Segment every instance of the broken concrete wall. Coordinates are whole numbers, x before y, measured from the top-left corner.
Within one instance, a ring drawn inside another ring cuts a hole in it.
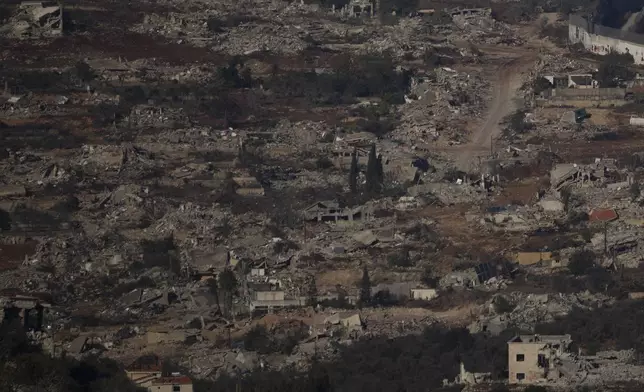
[[[2,32],[10,36],[18,38],[25,38],[30,37],[35,38],[60,36],[63,32],[63,4],[52,2],[30,1],[26,1],[21,3],[16,13]]]

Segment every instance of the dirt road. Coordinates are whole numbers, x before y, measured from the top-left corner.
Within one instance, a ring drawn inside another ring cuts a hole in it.
[[[486,156],[490,151],[491,140],[500,134],[500,128],[499,124],[504,117],[516,110],[515,98],[522,82],[521,74],[530,68],[538,56],[538,49],[528,50],[524,48],[515,50],[503,50],[503,55],[507,58],[498,69],[490,105],[481,125],[478,125],[472,134],[468,143],[462,147],[455,164],[460,170],[468,171],[474,168],[478,163],[478,157]]]

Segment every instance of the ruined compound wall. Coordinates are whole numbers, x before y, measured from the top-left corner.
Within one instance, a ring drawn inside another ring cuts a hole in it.
[[[623,99],[626,97],[626,89],[622,88],[597,88],[595,89],[550,89],[544,93],[544,97],[553,100],[573,100],[577,99],[590,100]]]
[[[590,52],[601,55],[605,55],[612,51],[620,53],[630,53],[633,57],[636,64],[644,64],[644,35],[627,32],[591,23],[579,15],[571,15],[569,22],[569,41],[572,43],[580,43]]]

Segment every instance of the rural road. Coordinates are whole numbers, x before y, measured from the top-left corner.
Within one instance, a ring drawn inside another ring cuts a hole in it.
[[[464,171],[470,171],[478,162],[478,157],[489,155],[491,140],[501,133],[500,123],[504,117],[516,110],[515,98],[522,83],[522,73],[529,69],[537,58],[537,50],[526,52],[525,48],[515,50],[504,50],[503,54],[507,59],[500,66],[497,72],[490,104],[482,124],[478,125],[470,137],[470,141],[461,148],[456,161],[456,167]]]

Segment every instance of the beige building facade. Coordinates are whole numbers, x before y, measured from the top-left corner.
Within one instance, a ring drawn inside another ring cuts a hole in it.
[[[171,377],[163,377],[153,381],[151,385],[147,388],[149,392],[193,392],[193,387],[192,382],[190,378],[185,376],[173,376]]]
[[[508,356],[509,384],[529,384],[557,377],[556,363],[557,359],[567,352],[572,341],[570,335],[518,335],[508,342]]]

